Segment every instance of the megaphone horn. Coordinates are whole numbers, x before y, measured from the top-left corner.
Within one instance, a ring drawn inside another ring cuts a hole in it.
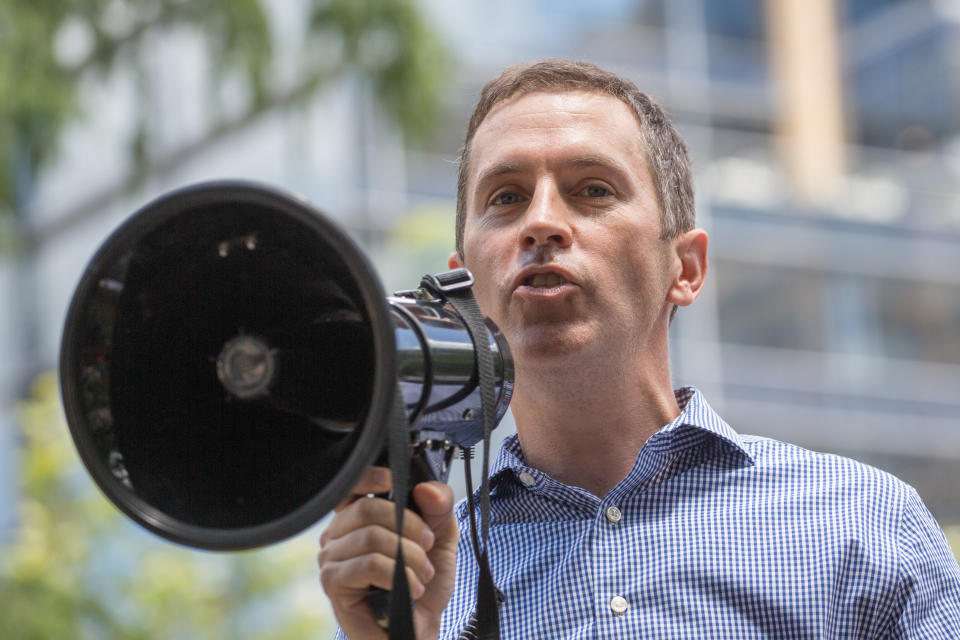
[[[366,256],[342,230],[302,199],[260,185],[234,181],[199,184],[161,196],[132,215],[101,246],[85,270],[68,309],[61,349],[61,387],[68,424],[82,461],[107,497],[138,524],[171,541],[203,549],[230,550],[261,546],[288,537],[313,524],[347,496],[367,466],[383,456],[393,395],[399,384],[410,418],[412,443],[443,442],[442,448],[422,446],[420,466],[431,478],[444,480],[453,449],[474,444],[482,437],[474,346],[462,317],[435,291],[420,287],[388,298]],[[514,383],[508,344],[493,323],[486,319],[487,339],[495,358],[497,421],[505,413]]]

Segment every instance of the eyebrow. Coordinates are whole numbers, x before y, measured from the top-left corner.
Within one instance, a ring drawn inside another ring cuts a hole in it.
[[[614,173],[621,180],[626,180],[628,174],[623,169],[619,168],[614,160],[602,154],[580,156],[563,161],[563,168],[582,169],[599,168]],[[522,173],[528,167],[530,163],[505,161],[495,164],[483,171],[478,177],[476,185],[478,190],[491,180],[501,176]]]
[[[622,195],[627,196],[633,193],[635,184],[631,181],[632,168],[623,166],[612,158],[603,154],[595,154],[577,157],[564,162],[565,167],[579,170],[588,169],[600,169],[612,175],[614,186]]]
[[[627,173],[617,162],[605,155],[588,155],[572,159],[563,164],[567,167],[577,169],[584,169],[599,168],[614,173],[621,179],[626,179]]]
[[[502,162],[493,165],[482,172],[477,179],[477,189],[479,189],[492,179],[505,175],[521,173],[525,166],[523,163],[513,162]]]

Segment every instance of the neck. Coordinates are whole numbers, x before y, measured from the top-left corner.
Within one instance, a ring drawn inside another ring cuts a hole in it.
[[[602,357],[586,359],[580,353],[565,358],[566,363],[544,358],[518,359],[515,390],[511,406],[527,464],[566,484],[585,489],[601,498],[630,472],[640,449],[649,437],[679,414],[679,409],[671,387],[667,350],[665,340],[662,353],[606,353]]]

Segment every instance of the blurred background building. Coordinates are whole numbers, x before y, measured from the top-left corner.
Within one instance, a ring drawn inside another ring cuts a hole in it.
[[[414,28],[376,2],[355,3],[369,8],[324,30],[304,31],[314,7],[342,8],[347,2],[262,2],[273,48],[264,100],[236,70],[211,90],[204,78],[226,64],[204,45],[204,29],[156,18],[156,11],[180,11],[185,2],[89,2],[96,12],[84,20],[65,12],[49,45],[60,65],[77,75],[78,114],[65,124],[46,163],[9,162],[8,240],[0,259],[0,530],[16,531],[16,403],[38,372],[54,369],[65,306],[87,260],[113,227],[137,207],[168,189],[207,178],[246,177],[302,193],[346,227],[376,259],[388,290],[410,287],[425,272],[443,269],[453,241],[456,160],[467,118],[482,84],[512,62],[550,57],[586,59],[630,78],[664,105],[688,141],[695,159],[699,221],[711,234],[711,279],[701,301],[677,315],[673,330],[674,377],[677,384],[697,384],[735,429],[852,456],[893,472],[913,485],[944,524],[960,523],[960,4],[957,0],[526,0],[385,2],[416,12],[426,26]],[[446,55],[415,61],[443,90],[424,139],[390,101],[389,66],[409,42],[427,37],[442,43]],[[94,74],[82,66],[97,51],[100,35],[91,23],[132,42]]]

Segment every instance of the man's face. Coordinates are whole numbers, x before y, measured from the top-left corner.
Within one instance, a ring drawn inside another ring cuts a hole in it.
[[[585,92],[553,93],[537,92],[509,100],[493,109],[477,130],[472,143],[471,168],[466,191],[465,264],[476,277],[475,293],[482,310],[501,327],[518,358],[563,355],[591,346],[606,350],[643,349],[658,322],[664,322],[671,273],[670,242],[660,239],[661,225],[656,193],[642,146],[639,124],[628,106],[612,96]]]

